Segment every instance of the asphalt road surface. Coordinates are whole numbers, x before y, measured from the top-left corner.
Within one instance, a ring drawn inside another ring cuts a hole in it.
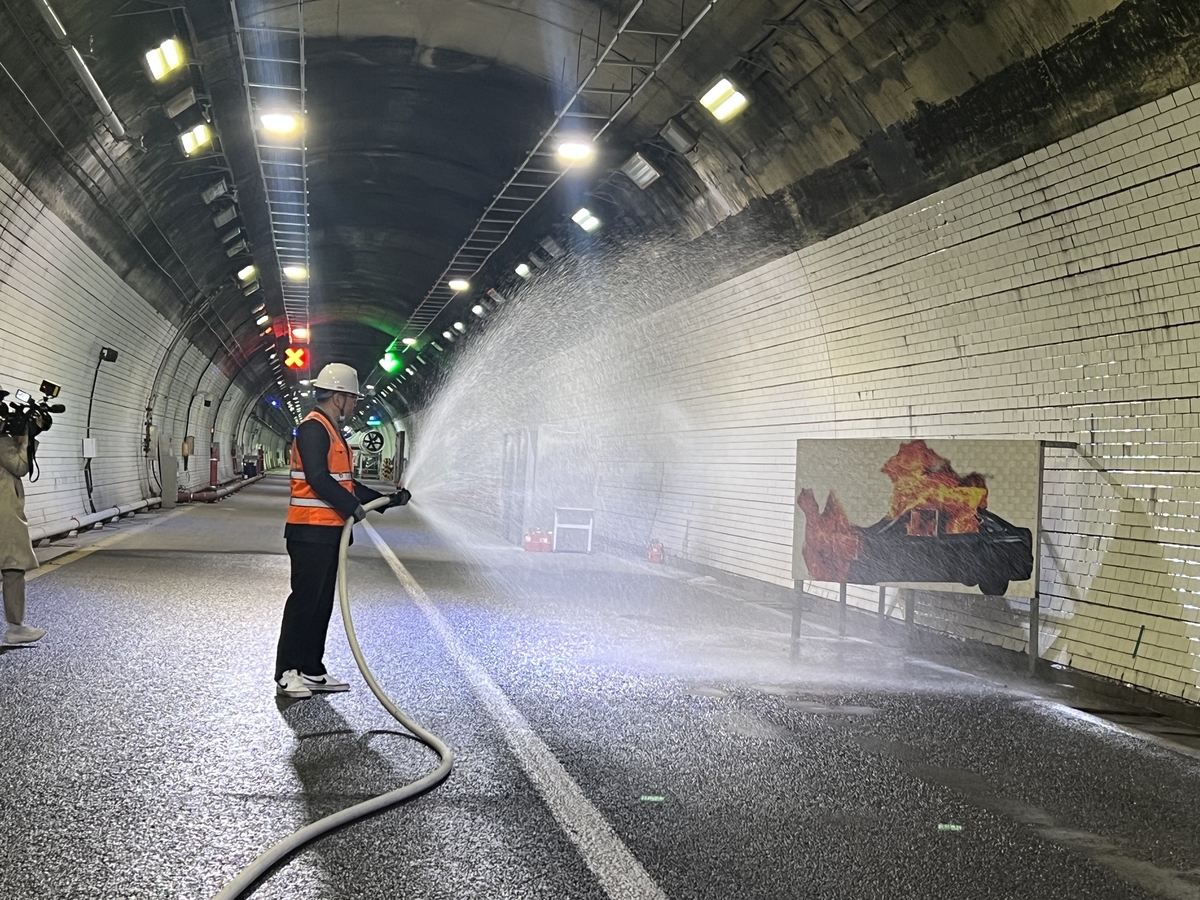
[[[348,568],[356,628],[377,677],[399,704],[454,747],[458,763],[449,780],[431,793],[318,841],[276,870],[251,896],[292,900],[392,898],[928,898],[934,900],[1200,898],[1200,755],[1079,712],[1064,693],[994,666],[914,654],[855,625],[846,639],[819,618],[805,623],[800,663],[789,662],[789,617],[730,585],[642,561],[525,552],[432,528],[415,505],[367,520],[400,568],[392,567],[369,530],[359,525]],[[277,701],[270,676],[289,567],[282,538],[287,483],[273,477],[223,502],[146,515],[88,538],[82,558],[61,557],[29,585],[29,622],[50,629],[41,645],[0,650],[0,898],[207,898],[269,844],[322,815],[414,780],[436,764],[435,756],[391,722],[359,678],[335,612],[326,661],[354,690],[304,701]]]

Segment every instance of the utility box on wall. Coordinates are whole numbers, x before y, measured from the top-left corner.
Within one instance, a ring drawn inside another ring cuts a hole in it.
[[[97,446],[95,438],[84,438],[82,442],[82,457],[89,460],[97,457]]]

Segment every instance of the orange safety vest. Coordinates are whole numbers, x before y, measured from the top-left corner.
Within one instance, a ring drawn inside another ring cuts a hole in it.
[[[297,441],[293,440],[291,448],[291,498],[287,520],[289,524],[317,525],[341,527],[345,524],[345,519],[325,501],[319,498],[306,479]],[[301,424],[314,419],[320,421],[329,434],[328,468],[331,475],[342,487],[353,493],[352,462],[350,451],[343,438],[325,416],[314,410],[307,415]]]

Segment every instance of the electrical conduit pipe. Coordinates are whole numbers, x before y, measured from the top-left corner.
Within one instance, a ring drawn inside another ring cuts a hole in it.
[[[119,140],[126,138],[126,130],[102,91],[78,50],[71,43],[65,28],[47,0],[33,0],[33,4],[37,8],[49,27],[54,40],[65,52],[69,60],[103,117],[106,124],[113,136]]]
[[[361,819],[425,792],[440,784],[451,772],[454,762],[453,752],[441,739],[415,722],[390,699],[375,680],[361,651],[353,625],[349,601],[346,574],[348,544],[354,523],[351,518],[344,526],[339,550],[338,587],[340,608],[348,641],[359,670],[374,695],[388,712],[421,742],[438,754],[441,761],[436,769],[420,779],[397,789],[347,808],[312,823],[280,841],[265,851],[228,883],[212,900],[235,900],[241,896],[276,865],[304,845],[330,831]],[[391,498],[382,497],[365,505],[366,510],[382,509]]]
[[[214,502],[238,491],[261,480],[265,475],[258,475],[251,478],[238,480],[224,486],[216,488],[208,488],[193,492],[180,488],[177,503],[200,502]]]
[[[123,516],[136,511],[162,504],[159,496],[148,499],[91,513],[29,528],[30,541],[37,541],[71,532],[94,524]]]

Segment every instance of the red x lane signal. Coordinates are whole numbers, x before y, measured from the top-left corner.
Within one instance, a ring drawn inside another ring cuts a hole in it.
[[[290,347],[285,349],[285,365],[290,368],[295,368],[299,369],[307,367],[307,352],[305,347],[295,348]]]

